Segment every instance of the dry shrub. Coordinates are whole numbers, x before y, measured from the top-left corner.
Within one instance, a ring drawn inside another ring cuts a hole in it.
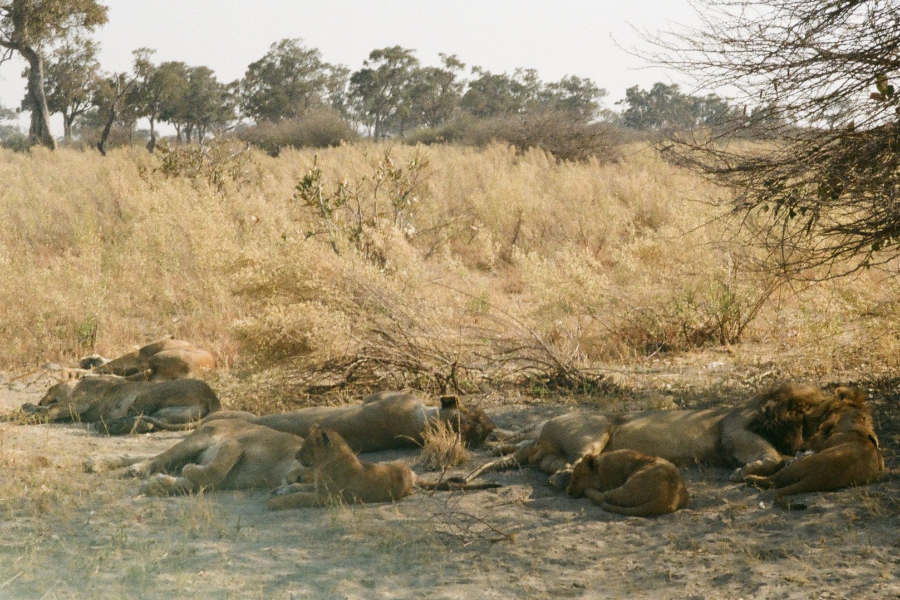
[[[321,110],[312,112],[300,118],[281,121],[277,123],[265,122],[242,129],[235,134],[238,138],[255,146],[274,156],[278,156],[283,149],[308,147],[321,148],[337,146],[344,142],[353,142],[359,138],[359,134],[338,114],[332,111]]]
[[[534,111],[521,114],[481,119],[461,117],[439,128],[416,130],[406,140],[412,143],[432,144],[449,142],[484,147],[494,143],[509,144],[521,154],[535,147],[562,161],[582,161],[593,159],[603,163],[620,159],[620,148],[627,138],[627,133],[614,126],[606,123],[586,122],[563,111]]]
[[[221,193],[228,184],[235,184],[239,187],[258,180],[259,174],[249,150],[249,145],[225,138],[215,138],[196,145],[171,145],[162,142],[156,146],[156,155],[159,160],[159,165],[153,169],[154,173],[160,173],[168,177],[184,177],[196,182],[204,182]]]
[[[468,452],[460,436],[448,422],[436,421],[428,425],[423,435],[423,444],[419,462],[428,471],[442,471],[466,463],[469,458]]]
[[[896,365],[900,336],[897,327],[899,282],[873,270],[852,280],[827,282],[805,290],[777,289],[766,302],[771,283],[752,269],[758,256],[717,222],[721,192],[634,146],[621,163],[561,162],[540,149],[521,153],[501,143],[482,148],[428,147],[427,164],[414,178],[409,166],[424,155],[422,148],[360,144],[317,150],[285,150],[277,160],[250,149],[253,177],[240,184],[226,177],[221,188],[203,177],[164,175],[158,159],[142,150],[115,150],[106,157],[64,149],[53,154],[37,147],[27,155],[0,149],[0,362],[17,371],[50,361],[64,363],[92,351],[111,356],[170,332],[211,350],[222,365],[235,367],[223,389],[244,408],[286,408],[325,388],[336,401],[373,389],[403,386],[442,392],[471,391],[506,382],[590,391],[598,389],[608,363],[709,344],[774,340],[821,354],[822,371],[872,361]],[[333,199],[342,180],[355,192],[327,218],[296,198],[297,184],[315,168],[322,192]],[[357,229],[358,216],[372,223]],[[328,220],[338,228],[327,234]]]

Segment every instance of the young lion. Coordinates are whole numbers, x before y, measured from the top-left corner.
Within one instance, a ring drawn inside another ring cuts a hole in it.
[[[667,460],[630,450],[618,450],[597,454],[589,454],[575,465],[567,491],[574,498],[586,496],[605,510],[624,515],[645,517],[671,513],[686,505],[690,498],[687,488],[676,467]]]
[[[819,491],[830,491],[852,486],[869,484],[877,479],[884,468],[884,460],[868,409],[863,402],[865,398],[861,397],[854,408],[830,415],[821,425],[818,432],[804,445],[804,449],[813,451],[813,453],[788,462],[784,468],[769,477],[752,476],[747,478],[748,483],[765,489],[776,488],[775,504],[784,508],[806,508],[803,504],[790,503],[784,499],[788,496]]]
[[[323,430],[315,424],[297,454],[297,460],[304,468],[298,469],[304,482],[281,487],[276,492],[276,496],[271,499],[268,506],[275,510],[326,505],[336,501],[350,503],[386,502],[400,499],[411,494],[417,479],[409,466],[402,462],[374,463],[362,462],[338,433],[333,430]]]

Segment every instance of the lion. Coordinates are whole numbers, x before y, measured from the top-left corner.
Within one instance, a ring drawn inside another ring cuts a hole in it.
[[[674,464],[664,459],[631,450],[624,449],[584,456],[575,466],[566,492],[574,498],[586,496],[605,510],[624,515],[645,517],[671,513],[686,505],[690,498],[685,484]]]
[[[619,414],[576,412],[549,419],[537,432],[537,438],[524,441],[515,446],[505,445],[499,450],[513,453],[509,456],[482,466],[478,473],[526,464],[536,465],[551,476],[551,485],[565,490],[573,465],[587,455],[622,449],[629,449],[666,459],[677,464],[694,463],[737,467],[731,477],[733,481],[742,481],[751,475],[769,476],[783,465],[786,457],[796,452],[827,416],[847,410],[847,398],[856,396],[858,391],[848,388],[839,388],[829,395],[816,387],[786,384],[772,389],[741,406],[696,410],[651,410]]]
[[[767,477],[752,475],[745,478],[748,483],[764,489],[775,488],[775,505],[785,508],[805,508],[804,504],[786,502],[785,497],[804,493],[835,490],[874,482],[884,469],[884,459],[868,408],[864,403],[864,397],[860,394],[848,400],[848,410],[832,413],[821,424],[818,431],[803,445],[797,458],[787,461],[782,469]]]
[[[499,487],[495,482],[471,482],[457,477],[434,483],[419,481],[409,467],[401,462],[370,466],[360,461],[336,431],[323,431],[315,425],[307,439],[239,419],[219,419],[204,423],[171,448],[155,456],[145,457],[126,456],[85,461],[86,471],[99,472],[123,468],[122,476],[148,478],[139,488],[139,493],[155,496],[197,493],[202,490],[279,489],[282,494],[315,493],[325,502],[325,497],[357,502],[388,501],[410,495],[414,486],[435,490],[469,490]],[[301,495],[282,502],[285,509],[292,502],[299,506]],[[356,488],[338,484],[351,479]]]
[[[361,405],[343,406],[310,407],[291,412],[258,416],[238,411],[225,411],[209,416],[206,420],[229,418],[238,418],[303,437],[307,437],[315,424],[338,432],[355,452],[368,452],[422,445],[422,437],[428,423],[439,420],[450,424],[464,442],[471,446],[479,446],[493,430],[493,425],[482,409],[465,407],[457,396],[445,396],[441,398],[441,407],[428,407],[414,394],[403,392],[380,392],[367,397]]]
[[[226,490],[264,488],[273,489],[283,484],[296,466],[295,458],[305,440],[300,437],[237,419],[224,419],[203,424],[171,448],[154,457],[124,457],[114,460],[87,462],[85,468],[90,471],[104,471],[112,468],[127,467],[122,475],[133,477],[150,477],[140,486],[139,493],[155,496],[196,493],[204,489]]]
[[[315,424],[295,457],[301,466],[302,482],[284,486],[275,491],[275,495],[268,503],[269,508],[277,510],[326,505],[336,503],[364,503],[396,501],[412,494],[416,483],[416,476],[407,464],[399,461],[384,463],[368,463],[360,460],[340,434],[333,430],[323,430]]]
[[[156,381],[186,378],[201,374],[207,371],[215,370],[216,364],[214,357],[208,352],[198,348],[189,342],[176,339],[172,336],[168,336],[114,359],[109,360],[99,355],[93,355],[83,358],[78,362],[81,368],[97,374],[116,375],[133,379]]]
[[[178,430],[195,426],[203,417],[220,409],[219,399],[208,384],[200,380],[184,379],[165,381],[131,381],[121,377],[108,375],[66,380],[51,387],[37,405],[27,403],[22,406],[23,413],[39,416],[50,422],[77,421],[96,424],[100,430],[115,435],[133,432],[142,433],[161,429]]]

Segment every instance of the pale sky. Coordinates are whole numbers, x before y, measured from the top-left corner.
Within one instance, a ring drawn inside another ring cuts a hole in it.
[[[518,67],[536,69],[544,82],[557,81],[565,75],[585,76],[609,92],[605,107],[615,109],[614,102],[623,98],[626,88],[636,84],[648,89],[655,81],[683,83],[690,92],[690,82],[683,75],[652,68],[627,50],[649,48],[639,32],[655,33],[697,23],[688,0],[446,0],[367,0],[255,0],[107,0],[110,21],[93,35],[101,46],[100,62],[105,71],[130,71],[133,50],[142,47],[155,48],[154,63],[176,60],[213,69],[222,83],[242,78],[248,64],[262,57],[272,43],[285,38],[301,38],[306,46],[321,50],[324,60],[358,70],[372,50],[395,45],[413,49],[423,65],[439,65],[439,53],[455,54],[469,67],[478,65],[494,73],[511,72]],[[0,105],[17,108],[24,94],[23,60],[18,57],[0,65]],[[62,126],[54,116],[54,128]]]

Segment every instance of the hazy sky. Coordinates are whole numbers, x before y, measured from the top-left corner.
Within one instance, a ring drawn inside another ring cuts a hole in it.
[[[687,83],[682,75],[651,68],[627,50],[648,47],[639,32],[653,33],[697,21],[688,0],[451,0],[367,0],[255,0],[107,0],[110,21],[93,36],[101,43],[101,63],[105,71],[129,71],[134,48],[156,48],[155,61],[180,60],[192,65],[212,67],[220,81],[228,82],[242,77],[248,64],[262,57],[272,43],[284,38],[301,38],[307,46],[320,49],[326,62],[343,64],[357,71],[371,50],[396,45],[416,50],[416,55],[424,65],[439,65],[439,53],[455,54],[468,66],[478,65],[492,72],[511,72],[518,67],[537,69],[542,81],[555,81],[568,74],[591,78],[597,85],[608,90],[607,107],[623,97],[626,88],[636,84],[648,89],[656,81]],[[0,66],[0,104],[10,108],[18,107],[24,94],[23,60],[16,58]]]

